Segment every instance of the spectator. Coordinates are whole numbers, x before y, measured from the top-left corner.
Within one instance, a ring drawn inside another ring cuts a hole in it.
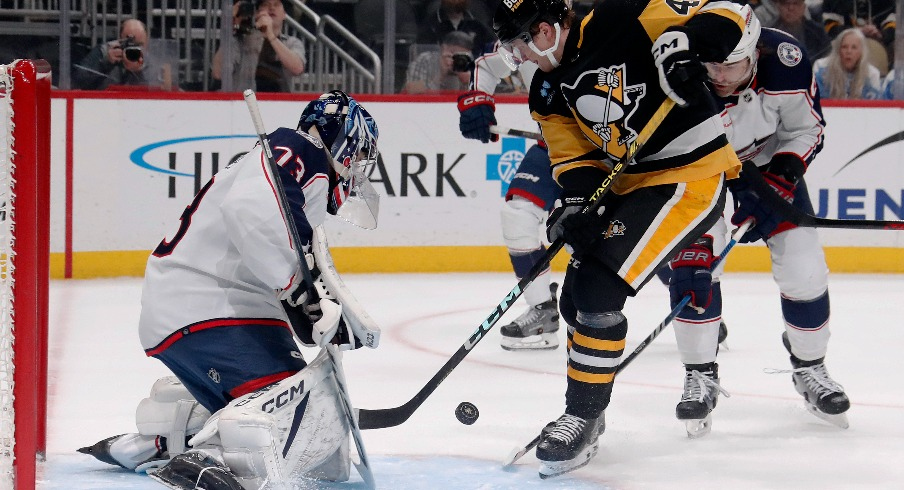
[[[96,45],[79,63],[74,64],[73,79],[73,87],[78,89],[91,90],[101,90],[113,85],[122,85],[135,86],[148,85],[147,73],[150,73],[145,60],[145,50],[147,46],[148,36],[144,23],[136,19],[126,19],[120,26],[119,39]]]
[[[439,50],[428,51],[420,54],[409,66],[407,71],[406,82],[402,89],[402,93],[417,94],[428,92],[453,91],[460,92],[468,89],[470,78],[470,67],[456,67],[453,63],[456,54],[461,55],[467,55],[470,61],[473,45],[472,38],[469,34],[458,31],[452,31],[446,34],[439,46]],[[452,68],[459,68],[458,72]]]
[[[894,41],[896,25],[896,0],[824,0],[822,10],[824,28],[831,39],[835,39],[844,29],[856,27],[868,38],[874,39],[880,42],[889,50],[892,46]]]
[[[746,3],[750,5],[761,24],[765,26],[769,26],[776,22],[779,17],[778,5],[778,0],[752,0],[738,3]]]
[[[810,60],[816,60],[827,55],[831,47],[830,41],[822,26],[806,17],[807,7],[804,0],[776,0],[778,15],[773,23],[764,25],[778,29],[790,34],[802,43]]]
[[[286,18],[286,10],[290,7],[287,0],[243,0],[233,4],[233,36],[229,38],[227,46],[220,46],[214,56],[212,66],[213,79],[222,81],[224,73],[223,61],[225,49],[230,49],[233,55],[231,75],[231,91],[241,91],[250,88],[260,92],[291,92],[293,79],[305,71],[305,47],[300,39],[282,33],[283,25]]]
[[[894,84],[895,70],[891,69],[886,75],[882,83],[882,98],[888,100],[895,100],[894,88]]]
[[[495,42],[495,37],[487,25],[474,15],[469,8],[470,0],[441,0],[439,5],[434,11],[428,12],[426,19],[420,26],[417,39],[418,44],[439,44],[448,33],[457,31],[470,34],[473,42],[472,55],[478,56],[484,52],[490,50]]]
[[[832,43],[832,49],[830,55],[815,62],[814,67],[814,73],[820,93],[824,98],[833,99],[877,99],[881,97],[880,71],[865,59],[865,37],[862,31],[856,28],[851,28],[841,32]]]

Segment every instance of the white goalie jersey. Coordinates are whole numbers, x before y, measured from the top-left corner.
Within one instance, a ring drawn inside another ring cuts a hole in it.
[[[178,227],[169,232],[153,252],[147,263],[139,324],[140,341],[147,353],[156,348],[172,333],[184,327],[213,320],[228,319],[287,319],[275,292],[290,285],[299,264],[277,196],[274,184],[268,177],[267,160],[258,144],[250,152],[215,175],[199,192],[180,217]],[[309,248],[314,228],[322,224],[326,216],[330,169],[326,153],[320,141],[305,133],[282,127],[268,136],[287,196],[291,214],[305,247]]]

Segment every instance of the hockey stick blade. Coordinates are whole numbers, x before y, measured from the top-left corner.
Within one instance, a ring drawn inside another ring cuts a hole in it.
[[[541,141],[543,140],[543,136],[539,133],[503,127],[496,125],[491,125],[489,129],[491,133],[508,136],[519,137]]]
[[[615,375],[621,373],[647,346],[653,342],[691,300],[691,295],[686,295],[669,313],[661,323],[626,357],[621,361],[615,371]],[[733,232],[730,240],[723,249],[720,255],[713,263],[711,268],[715,269],[726,257],[753,223],[749,219]],[[542,433],[522,447],[513,449],[503,462],[503,468],[509,467],[539,444],[542,438]]]
[[[545,254],[515,286],[471,335],[422,388],[406,403],[397,407],[381,409],[360,409],[358,423],[361,430],[393,427],[404,423],[424,401],[486,335],[489,331],[535,279],[548,268],[552,260],[564,246],[564,240],[559,236],[547,249]],[[660,106],[635,139],[629,146],[624,156],[615,165],[611,171],[591,197],[592,201],[582,212],[595,212],[601,205],[601,198],[609,189],[615,180],[635,157],[676,104],[668,97]]]
[[[884,220],[837,219],[821,218],[808,214],[782,198],[775,193],[752,162],[744,162],[742,177],[753,185],[761,196],[789,222],[801,227],[878,230],[891,230],[904,231],[904,221]]]

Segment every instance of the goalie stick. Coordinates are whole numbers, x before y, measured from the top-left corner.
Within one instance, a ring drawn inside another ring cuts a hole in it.
[[[670,312],[658,326],[626,357],[619,364],[614,374],[618,376],[642,351],[646,349],[674,319],[684,307],[691,301],[691,295],[686,295]],[[723,260],[753,223],[749,219],[733,232],[731,238],[711,267],[715,269]],[[503,462],[503,468],[509,467],[539,444],[543,436],[542,432],[525,446],[513,449]]]
[[[782,198],[772,189],[762,176],[756,165],[749,161],[743,164],[742,178],[751,183],[759,192],[760,197],[764,199],[781,214],[785,220],[797,226],[804,227],[879,230],[893,230],[904,231],[904,221],[884,220],[838,219],[821,218],[808,214]]]
[[[496,134],[510,136],[519,137],[541,141],[544,139],[540,133],[508,128],[496,125],[491,125],[489,128],[490,132]]]
[[[449,374],[450,374],[509,309],[522,293],[540,274],[548,268],[551,261],[564,246],[564,240],[560,236],[548,248],[543,256],[503,299],[498,305],[459,348],[421,389],[407,402],[397,407],[381,409],[360,409],[358,413],[359,417],[359,425],[362,430],[393,427],[404,423]],[[667,97],[640,132],[635,140],[631,142],[625,154],[613,167],[609,174],[590,198],[592,202],[581,211],[585,213],[596,212],[601,205],[601,197],[608,192],[612,183],[624,170],[633,159],[673,108],[676,103]]]
[[[308,298],[316,298],[313,279],[305,258],[299,233],[290,212],[285,191],[278,173],[278,166],[274,160],[260,112],[255,92],[249,89],[244,91],[243,95],[257,134],[267,159],[267,172],[276,189],[278,202],[288,227],[291,241],[296,253],[308,292]],[[353,463],[368,488],[376,488],[375,483],[359,428],[346,387],[339,355],[328,344],[326,348],[335,373],[334,377],[340,394],[340,400],[346,415],[359,458],[358,462]]]

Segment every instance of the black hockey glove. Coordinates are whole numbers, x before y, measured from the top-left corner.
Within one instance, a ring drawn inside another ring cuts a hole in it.
[[[655,64],[658,70],[660,86],[664,93],[682,108],[699,103],[709,97],[707,88],[705,84],[707,80],[707,71],[694,52],[691,51],[687,34],[679,30],[665,31],[654,43],[652,49]]]
[[[691,305],[698,308],[706,308],[710,305],[712,298],[712,264],[715,259],[712,248],[712,239],[704,237],[693,244],[682,250],[670,261],[670,266],[673,272],[670,281],[670,292],[671,306],[675,307],[687,294],[691,295]]]
[[[750,171],[745,167],[740,178],[729,182],[729,187],[734,197],[736,209],[731,219],[732,224],[737,226],[752,218],[755,223],[738,242],[743,243],[748,243],[769,238],[784,220],[783,214],[770,204],[769,200],[759,194],[763,191],[743,177],[743,172]],[[789,203],[793,202],[796,183],[790,182],[783,177],[764,170],[762,176],[769,188]]]
[[[499,141],[499,135],[490,132],[490,126],[498,124],[495,117],[495,104],[493,96],[481,91],[474,90],[463,94],[458,97],[458,108],[460,112],[460,131],[465,138],[478,140],[484,143]]]
[[[579,257],[592,248],[601,237],[606,225],[600,216],[605,209],[601,205],[595,213],[582,213],[583,208],[590,204],[590,200],[582,196],[571,196],[563,195],[557,202],[547,220],[547,237],[551,242],[561,237],[570,248],[572,255]]]

